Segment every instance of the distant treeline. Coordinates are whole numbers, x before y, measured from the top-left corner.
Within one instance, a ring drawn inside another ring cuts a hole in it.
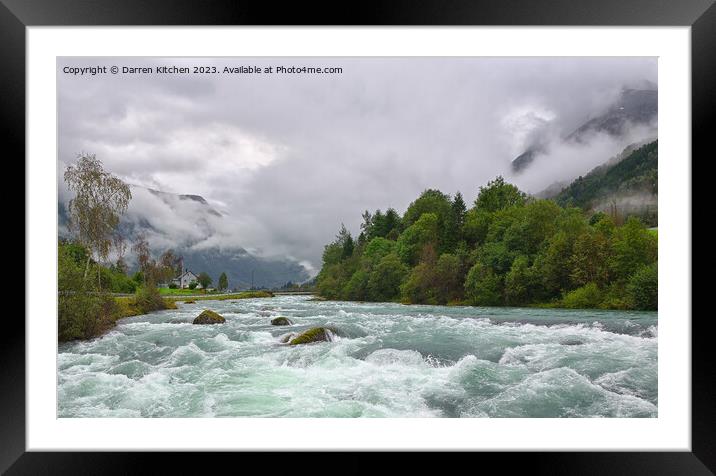
[[[601,213],[590,216],[580,208],[559,206],[555,201],[534,199],[499,177],[480,189],[475,202],[468,208],[459,192],[452,197],[438,190],[426,190],[408,208],[402,216],[393,209],[364,213],[360,234],[355,239],[344,225],[333,242],[325,246],[322,268],[317,278],[316,288],[325,298],[362,301],[398,301],[406,303],[512,306],[538,305],[576,308],[657,309],[657,235],[633,217],[618,227],[611,216]]]
[[[634,149],[629,148],[625,151],[616,163],[607,163],[594,169],[584,176],[580,176],[564,189],[555,197],[555,201],[562,206],[575,206],[587,210],[601,207],[607,209],[610,202],[614,202],[614,208],[617,208],[617,203],[628,197],[636,198],[640,196],[650,198],[649,202],[655,203],[658,192],[658,140]],[[620,203],[621,210],[615,209],[613,215],[631,216],[637,216],[648,225],[656,226],[658,217],[654,206],[639,205],[638,201],[630,205]]]

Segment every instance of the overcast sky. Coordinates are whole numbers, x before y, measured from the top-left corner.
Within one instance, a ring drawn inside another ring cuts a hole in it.
[[[525,150],[532,135],[546,127],[563,136],[607,107],[622,87],[657,82],[657,58],[347,58],[97,59],[59,58],[58,65],[59,149],[60,171],[82,151],[96,154],[110,171],[129,182],[173,193],[201,195],[224,215],[204,246],[241,246],[265,256],[287,256],[319,269],[323,245],[332,240],[342,222],[357,235],[362,210],[393,207],[400,212],[426,188],[437,188],[450,194],[460,190],[468,203],[475,198],[479,186],[501,173],[531,193],[579,171],[568,153],[545,162],[524,177],[510,177],[510,161]],[[343,74],[257,74],[116,75],[76,76],[62,73],[64,66],[144,66],[171,65],[192,66],[298,65],[343,67]],[[163,217],[175,234],[192,233],[192,215]],[[139,203],[138,197],[134,213],[163,211]],[[617,146],[594,152],[594,162]]]

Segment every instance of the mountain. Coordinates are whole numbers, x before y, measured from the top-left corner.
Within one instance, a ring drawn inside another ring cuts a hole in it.
[[[131,263],[131,244],[138,235],[145,235],[155,256],[170,248],[178,255],[183,257],[184,266],[197,274],[206,271],[216,283],[220,274],[226,272],[230,288],[248,288],[252,283],[258,287],[272,287],[284,285],[288,281],[299,283],[308,280],[311,276],[304,266],[291,259],[276,257],[262,257],[251,253],[236,243],[233,233],[240,225],[237,217],[232,217],[230,213],[219,211],[200,195],[170,193],[136,185],[131,185],[132,196],[127,213],[123,216],[118,228],[119,233],[129,245],[129,259]],[[65,238],[69,233],[67,229],[68,217],[66,203],[59,201],[58,206],[59,235]]]
[[[566,143],[586,143],[595,133],[604,133],[612,137],[622,137],[627,134],[630,126],[637,125],[649,126],[656,120],[658,109],[658,91],[654,89],[623,89],[617,101],[609,107],[607,111],[589,120],[562,139]],[[546,140],[537,138],[534,143],[512,161],[511,166],[514,173],[521,173],[537,160],[540,155],[548,152],[549,147],[545,144]]]
[[[644,221],[653,226],[657,225],[658,211],[658,140],[642,145],[635,144],[624,150],[620,155],[597,167],[584,176],[579,177],[555,195],[545,191],[541,195],[550,198],[554,198],[556,202],[562,205],[576,206],[588,210],[616,213],[622,216],[633,215],[639,216]]]
[[[182,201],[191,201],[196,202],[204,206],[206,213],[219,217],[223,216],[219,212],[212,208],[206,200],[201,195],[179,194],[173,194],[156,190],[154,189],[146,188],[149,192],[158,197],[172,209],[176,209],[180,206]]]
[[[230,249],[220,249],[214,248],[203,250],[178,250],[184,259],[184,266],[196,273],[207,271],[213,279],[214,284],[218,283],[218,278],[221,272],[226,272],[230,288],[248,289],[253,284],[257,287],[280,287],[289,281],[300,283],[308,280],[310,276],[306,269],[298,263],[290,260],[262,258],[252,255],[242,248]]]

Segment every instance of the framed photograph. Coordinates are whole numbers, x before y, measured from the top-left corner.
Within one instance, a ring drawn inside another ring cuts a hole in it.
[[[141,8],[104,3],[2,1],[3,111],[7,140],[26,161],[26,321],[9,319],[5,352],[2,469],[14,474],[140,471],[145,463],[121,452],[185,451],[455,451],[522,452],[537,473],[556,474],[711,474],[715,466],[713,393],[705,324],[692,319],[692,156],[705,153],[708,119],[716,108],[713,46],[716,16],[712,1],[666,2],[533,2],[384,5],[370,2],[349,15],[259,8],[256,3],[155,3]]]

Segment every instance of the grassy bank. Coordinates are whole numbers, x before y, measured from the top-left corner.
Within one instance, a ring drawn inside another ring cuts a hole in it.
[[[138,303],[134,296],[130,296],[126,297],[114,297],[116,305],[115,311],[112,315],[114,322],[120,319],[149,313],[154,311],[168,309],[177,309],[177,307],[174,300],[167,299],[163,299],[162,305],[153,308],[149,308]]]
[[[160,294],[164,296],[188,296],[205,295],[209,296],[214,295],[222,295],[227,293],[229,291],[219,291],[217,290],[207,291],[200,289],[192,289],[184,288],[182,289],[178,288],[174,289],[170,288],[159,288]]]
[[[77,292],[69,294],[61,294],[59,298],[59,317],[60,331],[58,337],[60,342],[64,341],[90,339],[100,336],[113,328],[120,319],[168,309],[177,309],[176,301],[229,300],[273,297],[272,293],[264,291],[251,291],[221,295],[208,295],[188,298],[184,296],[161,296],[157,289],[149,289],[141,287],[135,295],[129,296],[112,296],[108,294],[94,294]]]
[[[164,297],[165,300],[173,303],[181,301],[192,301],[215,300],[223,301],[224,300],[233,300],[257,298],[267,298],[274,297],[273,293],[266,291],[246,291],[244,292],[216,295],[209,294],[196,296],[197,295],[183,296],[170,296]]]
[[[102,293],[79,291],[68,293],[61,293],[58,297],[58,338],[59,342],[74,340],[90,339],[101,335],[114,327],[119,319],[165,309],[176,309],[176,304],[172,301],[162,298],[157,292],[141,288],[134,296],[112,296],[107,293]]]

